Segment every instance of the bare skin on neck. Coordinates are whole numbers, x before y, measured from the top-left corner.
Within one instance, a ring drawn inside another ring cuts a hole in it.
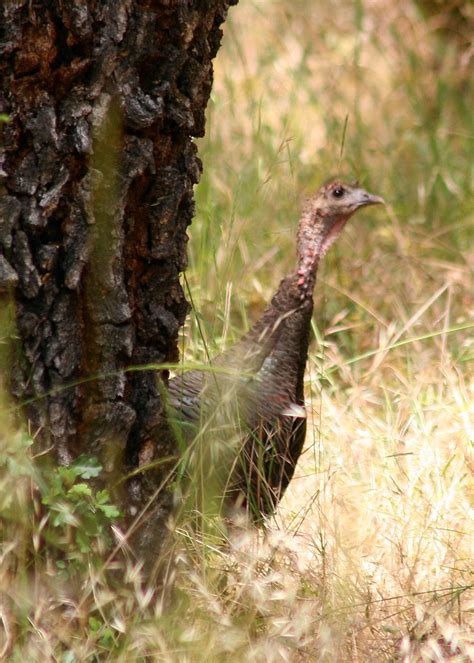
[[[311,297],[315,283],[317,270],[319,262],[339,235],[350,217],[359,209],[368,205],[383,204],[383,199],[368,192],[356,185],[350,185],[335,181],[321,188],[316,195],[308,200],[305,207],[299,224],[297,240],[297,262],[298,285],[301,291],[301,298]]]

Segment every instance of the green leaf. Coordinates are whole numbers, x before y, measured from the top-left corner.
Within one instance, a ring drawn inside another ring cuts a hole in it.
[[[104,630],[103,634],[100,639],[99,642],[103,647],[109,647],[113,644],[114,638],[113,630],[108,627],[107,626]]]
[[[85,455],[81,455],[74,462],[70,467],[73,468],[77,475],[84,479],[88,479],[96,477],[101,473],[102,467],[99,463],[96,457],[89,457]]]
[[[72,485],[77,478],[80,474],[77,471],[72,465],[68,467],[61,467],[57,469],[57,475],[60,480],[62,485],[66,485],[67,486]]]
[[[92,497],[92,490],[87,484],[83,483],[78,483],[73,486],[67,493],[68,497],[76,497],[83,496]]]
[[[102,622],[95,617],[94,616],[90,616],[88,621],[90,629],[95,632],[97,631],[101,628],[102,624]]]
[[[103,490],[99,490],[96,494],[96,500],[97,504],[104,504],[109,502],[110,501],[110,497],[109,492],[105,489]]]
[[[90,552],[91,548],[90,540],[85,536],[83,534],[80,530],[77,530],[76,535],[76,542],[78,546],[81,553],[86,553]]]
[[[78,528],[79,522],[73,513],[72,509],[70,504],[63,502],[58,502],[51,505],[51,510],[56,512],[56,514],[53,518],[52,523],[54,527],[65,525],[73,526]]]
[[[108,505],[98,504],[97,507],[108,519],[112,519],[117,518],[120,516],[120,511],[116,506],[112,505]]]

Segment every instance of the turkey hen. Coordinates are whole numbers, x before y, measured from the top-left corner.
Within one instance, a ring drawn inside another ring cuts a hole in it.
[[[169,381],[169,401],[171,417],[177,424],[181,435],[188,439],[199,434],[203,440],[213,436],[216,429],[209,422],[217,422],[220,427],[219,444],[227,447],[232,439],[239,439],[238,448],[233,447],[232,462],[227,462],[225,471],[228,475],[225,490],[226,501],[243,505],[255,521],[273,512],[292,477],[304,443],[306,428],[304,401],[304,375],[307,358],[313,302],[313,292],[319,262],[340,233],[351,216],[362,207],[383,203],[383,199],[369,193],[358,186],[335,181],[323,186],[305,205],[298,225],[296,269],[282,280],[270,303],[248,332],[230,349],[213,359],[208,370],[191,370]]]

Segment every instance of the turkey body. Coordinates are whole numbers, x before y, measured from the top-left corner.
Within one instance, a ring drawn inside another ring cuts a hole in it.
[[[237,438],[239,444],[232,446],[234,462],[227,465],[228,479],[225,483],[225,501],[245,506],[250,516],[257,520],[272,513],[290,482],[303,446],[306,430],[306,415],[304,407],[304,376],[308,350],[313,301],[313,294],[319,262],[340,233],[353,213],[364,206],[384,203],[382,199],[360,188],[357,184],[349,185],[335,181],[324,186],[307,202],[298,225],[296,270],[281,282],[269,305],[247,333],[236,344],[213,360],[208,371],[192,370],[169,381],[169,403],[171,416],[179,426],[179,433],[186,441],[198,435],[204,440],[213,436],[209,423],[214,420],[222,427],[217,437],[222,448],[232,447],[230,440]]]
[[[244,337],[228,350],[214,359],[210,371],[191,370],[169,381],[169,403],[181,424],[186,437],[191,437],[216,407],[223,407],[226,400],[233,404],[234,423],[237,419],[242,436],[227,486],[227,498],[245,507],[254,521],[273,512],[292,477],[305,440],[306,420],[304,405],[304,375],[308,351],[311,318],[313,307],[312,295],[302,299],[298,285],[299,275],[295,273],[284,279],[264,312]]]

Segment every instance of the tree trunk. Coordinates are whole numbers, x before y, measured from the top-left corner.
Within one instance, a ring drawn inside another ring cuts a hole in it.
[[[177,336],[188,309],[178,276],[186,267],[186,229],[194,215],[193,185],[199,180],[201,166],[192,137],[204,135],[205,111],[212,84],[212,62],[221,42],[220,26],[234,0],[72,0],[57,4],[42,0],[12,0],[1,5],[0,111],[11,119],[2,125],[3,154],[0,164],[0,288],[4,302],[11,296],[15,303],[18,343],[12,373],[12,393],[27,406],[28,417],[44,443],[53,447],[59,461],[65,463],[82,452],[100,456],[110,478],[157,459],[176,456],[175,442],[167,429],[155,370],[129,371],[130,367],[178,361]],[[133,515],[170,473],[166,462],[161,469],[128,483],[127,506]],[[156,544],[156,537],[171,509],[171,495],[163,490],[150,508],[141,544]]]

